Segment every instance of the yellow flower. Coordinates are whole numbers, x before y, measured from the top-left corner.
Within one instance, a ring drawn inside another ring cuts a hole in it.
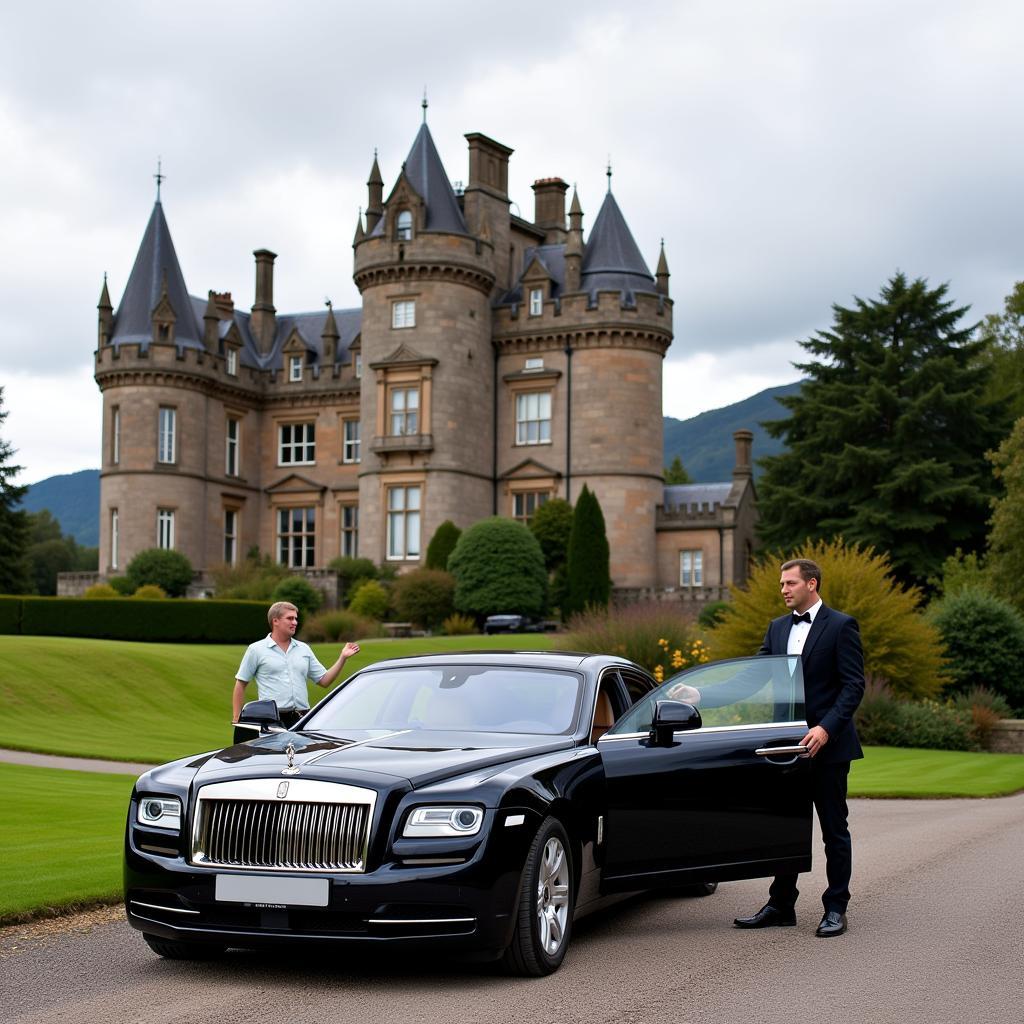
[[[655,667],[654,674],[655,679],[660,685],[664,680],[664,671],[663,666],[659,665]]]

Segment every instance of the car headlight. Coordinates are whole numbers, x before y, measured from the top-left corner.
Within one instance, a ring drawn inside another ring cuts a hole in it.
[[[140,795],[138,799],[137,812],[138,824],[176,830],[180,831],[182,810],[180,800],[176,798],[145,795]]]
[[[406,822],[403,832],[404,837],[457,837],[473,835],[480,831],[484,814],[482,807],[464,806],[453,806],[420,807],[413,810]]]

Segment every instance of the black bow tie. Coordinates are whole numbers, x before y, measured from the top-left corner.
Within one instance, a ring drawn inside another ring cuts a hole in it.
[[[793,623],[805,622],[809,624],[811,623],[811,615],[809,611],[802,614],[793,613]]]

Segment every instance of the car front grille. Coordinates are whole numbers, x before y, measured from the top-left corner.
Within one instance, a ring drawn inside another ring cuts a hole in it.
[[[193,824],[192,863],[245,870],[280,869],[298,871],[364,872],[376,793],[355,787],[308,780],[290,780],[286,788],[277,778],[220,783],[200,789]]]

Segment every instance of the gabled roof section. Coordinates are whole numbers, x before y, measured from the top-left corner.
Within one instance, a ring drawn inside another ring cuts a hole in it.
[[[613,194],[609,190],[596,218],[584,250],[581,266],[581,285],[583,290],[590,293],[592,301],[596,300],[596,292],[604,290],[621,291],[625,305],[632,305],[635,292],[656,293],[655,282],[644,260]]]
[[[114,320],[111,343],[138,343],[145,349],[152,339],[151,311],[160,303],[166,276],[167,299],[175,315],[175,339],[178,347],[203,348],[203,333],[196,316],[192,300],[188,293],[161,204],[159,199],[155,204]]]
[[[565,272],[565,245],[560,243],[527,248],[524,255],[525,268],[514,287],[507,292],[497,301],[496,305],[512,305],[523,301],[523,282],[535,262],[540,264],[551,280],[551,298],[559,299],[564,290]]]

